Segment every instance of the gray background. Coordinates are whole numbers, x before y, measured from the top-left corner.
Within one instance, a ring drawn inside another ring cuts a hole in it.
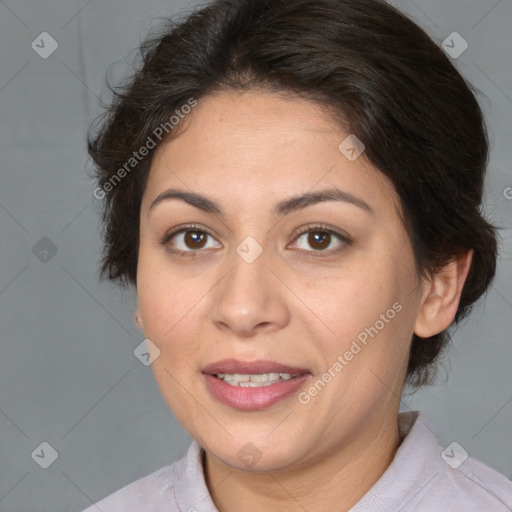
[[[139,1],[57,0],[38,2],[0,0],[0,348],[0,512],[79,511],[117,489],[183,456],[191,440],[168,410],[150,371],[132,353],[144,338],[133,323],[134,291],[121,291],[97,279],[100,248],[98,205],[92,198],[93,184],[86,174],[85,132],[99,111],[98,98],[109,99],[104,79],[108,66],[114,81],[129,72],[135,49],[159,17],[190,9],[199,2],[151,0]],[[503,192],[512,185],[512,143],[511,0],[403,0],[393,3],[407,13],[439,43],[457,30],[470,46],[456,61],[457,68],[482,92],[481,103],[488,120],[493,149],[486,192],[486,211],[492,220],[503,227],[498,278],[486,299],[478,304],[471,318],[455,333],[453,345],[441,369],[436,385],[403,398],[401,410],[423,409],[443,447],[455,440],[472,455],[512,478],[512,322],[512,202]],[[58,50],[45,60],[30,47],[33,40],[45,30],[58,41]],[[35,463],[50,455],[48,448],[39,459],[30,455],[45,441],[57,451],[58,459],[46,470]]]

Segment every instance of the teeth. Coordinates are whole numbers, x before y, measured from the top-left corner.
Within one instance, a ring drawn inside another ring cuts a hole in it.
[[[243,382],[247,382],[250,380],[248,375],[234,374],[232,376],[231,374],[231,379],[229,379],[239,383]]]
[[[273,374],[257,374],[253,375],[245,375],[245,377],[247,377],[248,382],[249,380],[254,383],[262,383],[267,382],[270,380],[274,380],[276,379],[271,379],[270,375],[272,375]]]
[[[241,387],[260,387],[272,384],[271,382],[265,383],[266,384],[254,382],[248,381],[250,382],[240,382],[239,385]]]
[[[258,387],[271,385],[278,382],[290,380],[296,376],[286,373],[277,373],[255,374],[224,374],[220,373],[215,376],[229,384],[234,386],[247,387]]]

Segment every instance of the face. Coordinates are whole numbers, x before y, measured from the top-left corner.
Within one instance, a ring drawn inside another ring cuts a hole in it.
[[[354,160],[351,151],[344,153],[338,147],[348,136],[313,103],[272,93],[223,91],[203,98],[184,121],[180,134],[156,150],[141,207],[140,240],[137,281],[138,309],[145,335],[160,351],[152,366],[159,386],[170,408],[194,439],[219,461],[239,469],[265,471],[293,468],[321,459],[352,443],[364,444],[390,422],[395,421],[408,360],[408,352],[421,297],[411,246],[397,211],[398,198],[390,182],[366,161],[363,154]],[[247,457],[254,456],[257,464],[249,464]]]

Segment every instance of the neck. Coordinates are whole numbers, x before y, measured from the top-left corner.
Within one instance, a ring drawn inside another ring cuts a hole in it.
[[[337,511],[347,511],[356,504],[379,479],[392,461],[400,443],[396,413],[371,429],[367,429],[364,435],[358,436],[342,447],[329,447],[325,455],[314,462],[297,468],[274,472],[252,473],[235,469],[206,453],[204,464],[205,480],[211,496],[219,512],[233,512],[241,510],[245,512],[255,512],[263,510],[270,512],[283,512],[301,510],[312,512],[332,512],[334,503]]]

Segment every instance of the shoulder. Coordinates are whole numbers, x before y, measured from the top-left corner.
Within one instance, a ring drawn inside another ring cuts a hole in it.
[[[453,506],[457,504],[465,506],[464,510],[471,511],[491,510],[495,512],[507,512],[512,511],[512,481],[499,472],[476,459],[468,457],[461,465],[455,468],[448,466],[435,475],[431,492],[422,499],[421,503],[427,504],[437,510],[441,510],[449,504]],[[449,456],[453,451],[444,452]]]
[[[398,418],[400,435],[402,441],[391,464],[380,478],[363,498],[352,508],[350,512],[380,512],[384,511],[419,512],[447,512],[464,510],[466,512],[512,512],[512,481],[482,462],[469,456],[466,450],[455,441],[443,449],[425,417],[419,410],[400,413]]]
[[[512,481],[499,472],[480,461],[470,456],[460,444],[454,442],[444,448],[439,444],[435,434],[431,431],[423,414],[420,412],[410,433],[410,444],[408,455],[419,454],[422,461],[421,466],[421,477],[410,490],[410,501],[405,509],[419,512],[435,510],[441,511],[463,509],[467,512],[489,510],[495,512],[512,512]],[[410,464],[412,458],[406,457]],[[418,452],[412,449],[417,448]]]
[[[146,511],[157,512],[169,512],[180,510],[171,506],[176,503],[174,490],[173,473],[173,465],[169,465],[158,470],[122,488],[86,509],[82,512],[96,512],[100,510],[103,512],[142,512]]]
[[[203,449],[194,440],[189,447],[186,455],[171,465],[162,468],[126,486],[83,511],[84,512],[143,512],[173,512],[199,510],[206,512],[213,512],[217,511],[209,493],[204,477],[202,462]]]

